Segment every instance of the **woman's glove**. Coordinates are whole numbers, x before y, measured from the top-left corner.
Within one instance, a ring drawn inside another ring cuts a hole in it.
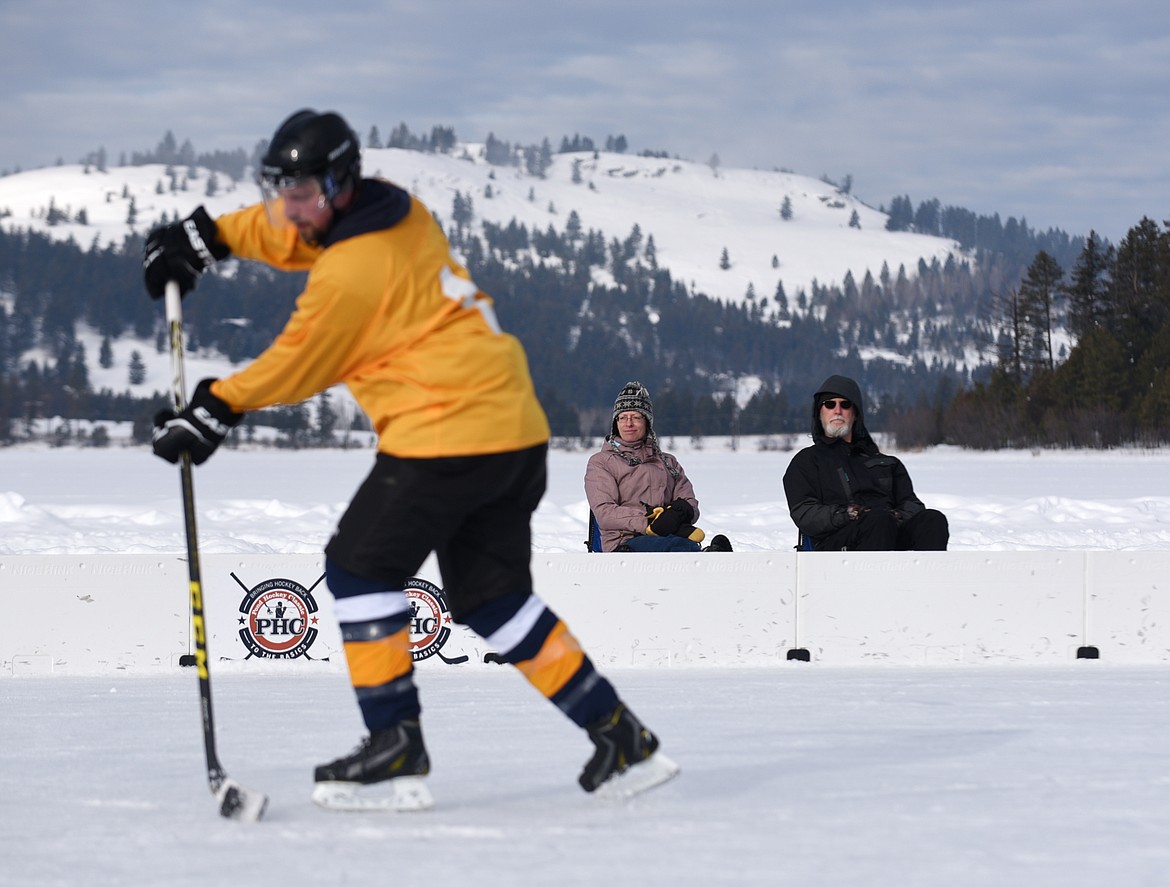
[[[659,506],[649,511],[647,515],[648,524],[646,535],[664,536],[679,535],[688,536],[695,528],[690,525],[694,517],[694,510],[686,500],[677,499],[665,507]],[[685,526],[689,529],[687,533],[680,532]]]

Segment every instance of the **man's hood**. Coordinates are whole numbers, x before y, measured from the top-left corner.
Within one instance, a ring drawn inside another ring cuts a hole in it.
[[[854,405],[855,418],[852,435],[854,444],[871,436],[864,425],[864,407],[861,389],[857,382],[850,378],[839,375],[832,375],[821,384],[813,395],[811,409],[811,435],[815,441],[828,441],[824,434],[820,419],[820,404],[824,399],[834,396],[850,400]]]

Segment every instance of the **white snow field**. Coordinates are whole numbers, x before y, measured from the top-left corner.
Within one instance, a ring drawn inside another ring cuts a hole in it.
[[[942,446],[920,452],[901,452],[921,499],[949,515],[952,550],[1164,550],[1170,547],[1170,450],[976,452]],[[185,548],[177,469],[151,456],[147,448],[53,449],[23,445],[0,450],[0,555],[38,554],[181,553]],[[351,495],[373,464],[373,450],[224,450],[194,472],[201,550],[207,553],[320,553]],[[726,533],[740,551],[791,550],[797,531],[788,516],[781,479],[795,448],[807,444],[808,437],[775,438],[781,449],[761,450],[757,438],[743,438],[734,452],[723,438],[705,438],[697,449],[687,438],[663,437],[663,446],[679,456],[700,500],[700,524],[709,534]],[[532,522],[536,552],[583,552],[588,512],[582,484],[589,451],[552,451],[549,458],[549,489]]]
[[[0,884],[10,887],[65,885],[542,885],[546,884],[747,885],[1163,885],[1170,875],[1170,667],[1086,661],[1054,665],[840,666],[788,661],[768,667],[614,668],[605,671],[683,769],[679,779],[627,803],[603,802],[580,791],[575,780],[591,746],[511,668],[419,665],[424,730],[432,757],[434,809],[415,814],[334,814],[310,804],[312,766],[349,750],[364,733],[345,673],[324,664],[290,662],[259,668],[213,661],[212,680],[220,758],[233,779],[272,798],[263,822],[244,824],[220,818],[206,784],[195,675],[188,670],[79,677],[0,677]],[[1170,451],[972,453],[943,448],[903,454],[923,499],[950,516],[954,550],[1165,550],[1170,543]],[[177,471],[139,449],[59,450],[22,446],[0,451],[0,555],[178,553],[184,549]],[[223,451],[195,472],[201,539],[205,552],[318,552],[373,457],[366,452]],[[707,531],[728,533],[739,551],[790,549],[794,535],[779,484],[792,450],[764,451],[711,439],[699,450],[674,442],[699,495]],[[581,552],[587,511],[580,485],[588,452],[553,452],[550,458],[550,489],[535,518],[535,545],[541,552]]]

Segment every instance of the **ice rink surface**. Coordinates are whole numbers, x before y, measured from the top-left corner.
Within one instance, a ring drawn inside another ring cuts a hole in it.
[[[584,885],[946,885],[1162,885],[1170,882],[1170,677],[1164,667],[1122,667],[1087,661],[1063,667],[829,668],[803,662],[758,669],[618,670],[608,675],[684,770],[677,780],[627,803],[603,802],[582,792],[574,781],[590,750],[586,739],[512,671],[424,663],[418,671],[436,807],[411,814],[336,814],[317,809],[309,800],[313,765],[348,751],[363,733],[345,674],[316,664],[245,674],[225,662],[212,675],[220,758],[233,779],[272,798],[264,822],[244,824],[220,818],[205,779],[195,675],[0,680],[0,882],[9,887],[172,885]]]

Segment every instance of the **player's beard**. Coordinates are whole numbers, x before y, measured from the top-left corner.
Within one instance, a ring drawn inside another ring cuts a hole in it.
[[[297,224],[298,233],[301,239],[307,244],[311,246],[320,246],[324,240],[325,232],[310,223]]]

